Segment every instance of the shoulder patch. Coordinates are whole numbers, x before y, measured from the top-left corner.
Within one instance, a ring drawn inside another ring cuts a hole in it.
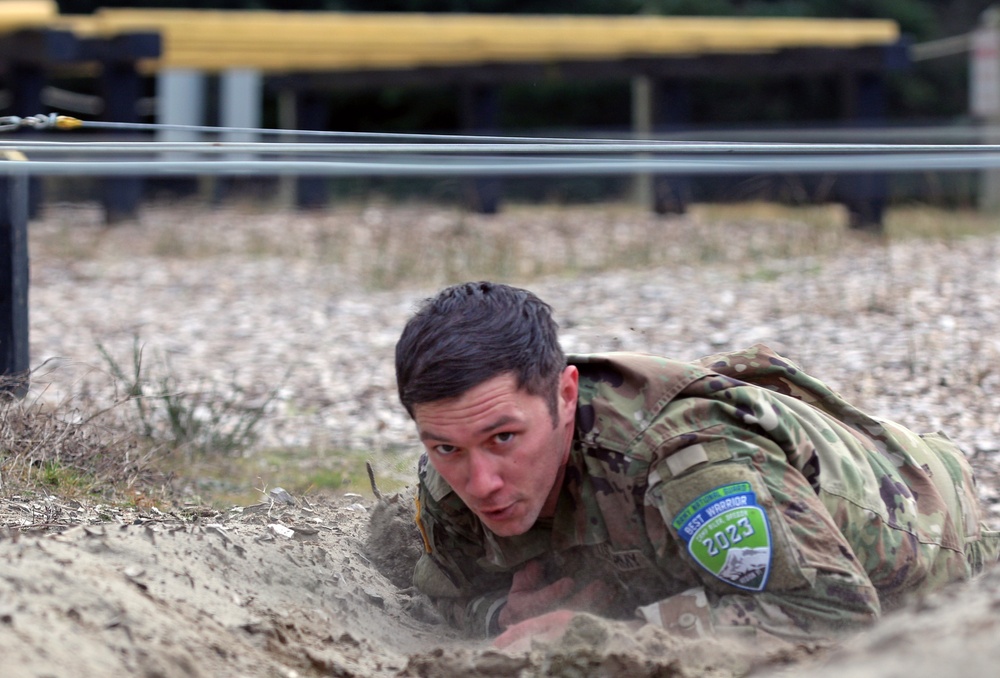
[[[763,591],[770,573],[772,556],[771,528],[766,513],[758,504],[756,496],[748,482],[739,482],[718,487],[700,496],[689,504],[673,519],[672,524],[687,545],[688,552],[698,564],[723,582],[742,589],[753,591]]]

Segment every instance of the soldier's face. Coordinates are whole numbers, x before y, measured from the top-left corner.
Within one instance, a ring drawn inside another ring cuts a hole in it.
[[[569,365],[560,376],[557,417],[554,422],[545,398],[519,390],[514,374],[500,375],[478,385],[456,398],[419,404],[414,407],[414,419],[431,463],[465,503],[491,531],[500,536],[511,536],[527,532],[539,517],[553,514],[572,440],[578,384],[578,369]]]

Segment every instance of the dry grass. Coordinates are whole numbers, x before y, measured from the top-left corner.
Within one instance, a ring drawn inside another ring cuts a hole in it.
[[[0,396],[0,496],[7,497],[14,495],[55,494],[68,499],[134,504],[154,502],[166,496],[166,478],[152,466],[152,451],[140,445],[138,439],[107,413],[85,415],[76,409],[52,410],[28,402]]]

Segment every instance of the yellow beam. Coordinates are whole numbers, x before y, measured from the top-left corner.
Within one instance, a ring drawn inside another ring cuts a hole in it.
[[[1,0],[0,5],[0,34],[26,28],[34,28],[45,27],[52,23],[58,14],[58,8],[55,0]]]
[[[781,18],[706,18],[635,16],[556,16],[302,12],[102,9],[90,17],[60,19],[79,33],[107,35],[138,31],[159,31],[163,38],[163,54],[153,67],[181,67],[208,70],[243,67],[273,71],[346,70],[516,62],[603,59],[720,53],[750,53],[797,47],[850,48],[894,43],[900,36],[894,21]]]

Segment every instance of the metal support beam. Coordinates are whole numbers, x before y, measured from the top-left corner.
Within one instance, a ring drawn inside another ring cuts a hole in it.
[[[28,182],[25,177],[5,176],[0,178],[0,396],[10,396],[21,397],[26,393],[29,382],[29,341],[28,308],[29,267],[27,238],[28,208]],[[24,160],[23,156],[15,152],[5,152],[0,155],[0,160]]]

